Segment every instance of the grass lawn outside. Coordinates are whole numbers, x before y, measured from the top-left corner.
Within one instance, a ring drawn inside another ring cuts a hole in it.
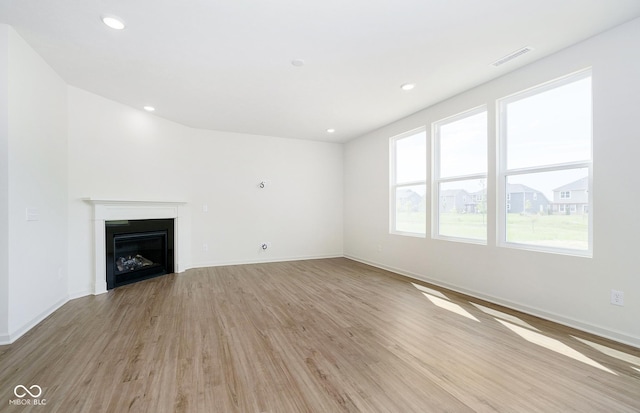
[[[486,214],[464,214],[451,212],[449,213],[440,213],[439,220],[439,235],[444,236],[460,238],[465,238],[477,240],[486,240],[487,236],[487,229],[486,222],[487,218]]]
[[[508,214],[507,221],[507,241],[511,242],[580,250],[588,250],[588,215],[568,215],[564,214],[552,215],[530,215]]]
[[[426,216],[425,212],[417,212],[403,211],[397,213],[396,220],[396,230],[400,232],[405,232],[419,234],[424,234],[426,230]]]
[[[588,215],[567,215],[563,214],[551,215],[523,215],[514,213],[507,215],[507,242],[580,250],[588,250]],[[487,216],[482,214],[441,213],[439,235],[443,236],[479,240],[486,240],[487,228],[486,224]],[[398,213],[397,221],[398,231],[417,233],[423,232],[425,228],[425,213],[413,212]]]

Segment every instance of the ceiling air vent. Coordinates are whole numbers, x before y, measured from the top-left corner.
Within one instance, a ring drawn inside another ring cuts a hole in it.
[[[533,50],[533,48],[527,46],[522,48],[507,55],[499,59],[493,63],[492,62],[492,66],[497,67],[501,66],[503,64],[519,57]]]

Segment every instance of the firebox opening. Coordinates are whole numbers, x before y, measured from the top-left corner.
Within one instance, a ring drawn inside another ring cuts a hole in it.
[[[131,220],[109,221],[105,222],[106,242],[106,260],[107,290],[123,285],[174,272],[174,254],[173,235],[174,219],[151,219],[149,220]]]

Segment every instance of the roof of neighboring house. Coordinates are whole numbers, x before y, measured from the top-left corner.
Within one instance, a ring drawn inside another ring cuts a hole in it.
[[[552,191],[557,192],[576,190],[587,190],[588,188],[588,177],[585,177],[580,179],[562,186],[557,188]]]
[[[522,184],[511,184],[507,183],[506,189],[507,193],[522,193],[524,192],[533,193],[535,192],[540,193],[542,192]]]
[[[422,198],[419,194],[414,191],[410,189],[401,189],[397,191],[397,196],[400,198],[413,198],[415,197]]]

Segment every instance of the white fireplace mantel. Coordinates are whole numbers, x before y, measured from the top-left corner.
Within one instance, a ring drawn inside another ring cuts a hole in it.
[[[157,219],[174,219],[174,272],[179,273],[186,269],[185,264],[186,244],[189,232],[189,222],[186,215],[186,202],[168,201],[149,201],[84,198],[83,200],[93,205],[94,237],[94,295],[107,292],[106,275],[106,259],[105,222],[116,220]]]

